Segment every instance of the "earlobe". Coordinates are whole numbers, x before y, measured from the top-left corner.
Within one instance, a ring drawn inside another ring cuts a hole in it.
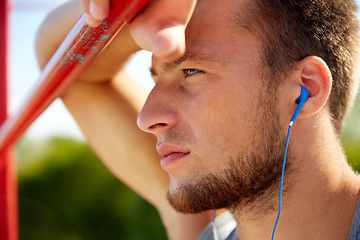
[[[331,73],[327,65],[321,58],[313,56],[309,56],[300,61],[297,66],[300,71],[300,84],[309,90],[309,96],[304,107],[301,112],[301,115],[304,117],[312,115],[316,113],[322,109],[326,104],[328,98],[330,94],[332,81]]]

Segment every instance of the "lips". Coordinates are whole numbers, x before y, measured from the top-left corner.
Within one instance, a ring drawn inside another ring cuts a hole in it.
[[[181,159],[185,157],[191,152],[187,150],[174,145],[162,143],[162,144],[157,145],[156,149],[161,156],[162,157],[161,161],[161,165],[164,169],[165,168],[172,163]]]

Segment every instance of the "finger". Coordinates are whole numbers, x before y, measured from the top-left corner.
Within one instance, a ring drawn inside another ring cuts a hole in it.
[[[103,20],[108,16],[109,12],[109,8],[110,4],[109,5],[109,0],[90,0],[89,7],[89,12],[92,16],[93,17],[98,20]]]
[[[196,0],[153,0],[139,16],[137,16],[130,26],[131,34],[138,45],[145,49],[152,51],[156,57],[163,58],[175,58],[180,56],[185,50],[185,38],[184,33],[186,26],[188,23],[195,7]]]
[[[185,25],[174,25],[176,26],[169,27],[162,29],[156,32],[151,40],[151,49],[156,57],[170,60],[178,57],[182,55],[185,51]]]

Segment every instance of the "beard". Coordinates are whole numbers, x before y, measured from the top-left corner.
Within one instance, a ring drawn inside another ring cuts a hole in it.
[[[247,151],[239,152],[233,156],[228,158],[225,168],[221,169],[216,172],[209,173],[185,184],[178,186],[174,191],[168,192],[168,199],[171,205],[178,211],[184,213],[199,213],[203,211],[222,208],[229,208],[232,210],[239,210],[249,206],[255,207],[255,202],[265,211],[274,209],[275,201],[275,197],[278,192],[278,183],[280,182],[286,138],[282,131],[277,118],[276,111],[270,107],[263,112],[261,120],[256,125],[254,133],[257,140],[251,152]],[[286,167],[286,175],[292,170],[288,160]],[[265,119],[273,119],[267,122]],[[265,115],[271,115],[266,118]]]

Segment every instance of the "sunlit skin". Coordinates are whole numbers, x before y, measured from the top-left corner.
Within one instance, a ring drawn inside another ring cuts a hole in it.
[[[208,8],[208,5],[199,5],[187,30],[187,50],[185,56],[171,63],[165,63],[154,58],[152,71],[156,84],[149,96],[138,118],[138,124],[142,130],[152,133],[158,138],[157,147],[160,153],[168,148],[179,148],[181,152],[186,153],[172,161],[163,160],[162,165],[171,177],[170,192],[180,184],[195,180],[199,176],[222,169],[230,157],[236,157],[237,152],[252,148],[256,130],[253,123],[256,119],[260,84],[259,70],[258,66],[259,58],[258,42],[253,35],[241,30],[231,22],[231,14],[219,14],[216,20],[207,17],[200,12],[225,11],[223,4],[219,3],[215,8]]]

